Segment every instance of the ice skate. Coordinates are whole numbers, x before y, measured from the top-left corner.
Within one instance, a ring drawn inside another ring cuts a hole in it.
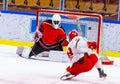
[[[98,67],[99,77],[102,78],[106,78],[107,76],[106,72],[105,74],[104,71],[99,68]]]
[[[72,74],[67,72],[67,73],[59,78],[62,80],[69,80],[73,78],[74,77],[76,76]]]
[[[101,73],[99,77],[102,78],[106,78],[107,77],[107,73],[106,75],[102,70]]]

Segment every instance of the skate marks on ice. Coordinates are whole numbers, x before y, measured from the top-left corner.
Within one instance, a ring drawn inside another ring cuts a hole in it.
[[[91,78],[86,77],[84,78],[85,77],[81,78],[83,77],[77,78],[72,78],[74,79],[64,81],[60,80],[58,76],[52,76],[37,74],[38,75],[34,74],[35,75],[30,74],[32,75],[17,76],[13,78],[9,78],[1,79],[0,77],[0,84],[120,84],[118,83],[105,80],[97,79],[92,79],[95,77]]]
[[[63,63],[44,61],[38,61],[34,60],[24,59],[20,57],[15,54],[15,47],[5,46],[1,46],[0,44],[0,84],[120,84],[119,77],[120,79],[120,69],[119,64],[120,66],[120,61],[115,59],[115,65],[105,66],[104,67],[106,72],[108,76],[107,76],[106,80],[103,80],[99,78],[97,73],[98,73],[96,69],[94,67],[90,72],[81,74],[73,79],[64,81],[60,80],[60,78],[63,74],[65,70],[65,69],[68,65],[67,63]],[[10,54],[11,53],[13,54]],[[117,65],[119,66],[116,66]]]

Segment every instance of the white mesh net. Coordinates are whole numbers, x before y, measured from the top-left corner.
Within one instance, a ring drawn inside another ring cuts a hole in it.
[[[103,32],[102,27],[102,16],[98,14],[88,13],[72,12],[66,11],[50,10],[38,10],[37,13],[36,22],[36,26],[37,26],[43,21],[49,19],[51,19],[52,15],[57,13],[60,14],[60,15],[62,19],[61,25],[62,25],[68,35],[68,32],[72,30],[72,29],[76,29],[79,33],[82,36],[88,39],[88,41],[94,42],[92,41],[96,42],[97,46],[97,50],[96,48],[97,53],[98,53],[104,57],[101,59],[108,60],[108,56],[107,58],[105,53],[104,46],[104,42],[102,36],[101,36]]]

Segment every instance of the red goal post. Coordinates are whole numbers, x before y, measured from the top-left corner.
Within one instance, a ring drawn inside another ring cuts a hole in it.
[[[99,55],[100,53],[100,51],[104,49],[101,48],[105,46],[104,45],[103,39],[101,35],[102,32],[103,34],[102,26],[102,22],[103,20],[102,15],[93,13],[89,13],[75,12],[66,11],[56,10],[41,9],[39,10],[37,10],[36,15],[36,29],[39,25],[40,19],[43,18],[42,14],[60,14],[62,16],[68,16],[66,17],[72,21],[73,20],[74,20],[73,22],[77,21],[76,22],[78,28],[78,32],[81,32],[81,26],[80,28],[81,23],[85,24],[85,27],[86,25],[88,30],[86,37],[89,37],[86,39],[90,39],[89,38],[91,34],[91,38],[93,37],[96,39],[94,40],[88,40],[90,41],[95,41],[97,46],[96,51]],[[63,19],[65,18],[62,18],[62,21],[67,21]],[[94,22],[94,19],[96,19],[98,20]],[[95,34],[95,35],[93,34],[94,32]],[[72,22],[71,24],[73,24]],[[68,22],[69,24],[69,21]],[[90,22],[87,22],[88,21]]]

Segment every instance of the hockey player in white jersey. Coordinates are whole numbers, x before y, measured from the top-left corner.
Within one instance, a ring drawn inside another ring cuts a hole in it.
[[[90,71],[94,66],[96,67],[99,73],[99,77],[101,78],[105,78],[107,75],[108,74],[104,73],[104,71],[103,67],[101,63],[101,60],[99,60],[98,55],[97,53],[91,51],[93,50],[89,47],[89,43],[91,42],[86,41],[88,40],[78,35],[78,32],[76,30],[72,30],[71,33],[70,31],[68,36],[70,41],[67,47],[67,55],[70,60],[70,64],[66,69],[66,71],[64,75],[60,77],[62,78],[59,79],[64,80],[68,80],[80,74],[81,73]],[[95,48],[95,45],[92,46]]]

